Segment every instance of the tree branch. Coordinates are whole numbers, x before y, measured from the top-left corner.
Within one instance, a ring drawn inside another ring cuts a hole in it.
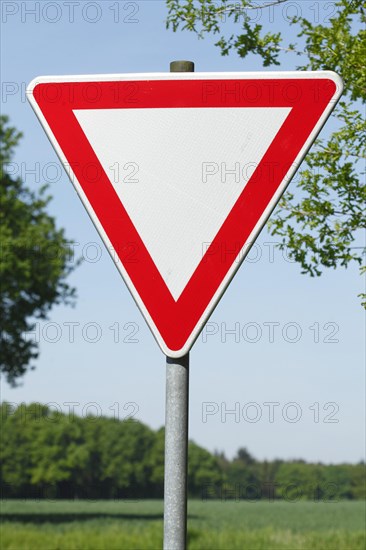
[[[227,12],[232,12],[239,11],[237,12],[248,10],[260,9],[264,9],[269,7],[278,5],[289,1],[287,0],[277,0],[275,1],[261,5],[256,5],[258,6],[248,4],[247,6],[243,6],[242,8],[238,9],[238,6],[236,5],[223,8],[217,10],[216,14],[220,15],[221,14]]]

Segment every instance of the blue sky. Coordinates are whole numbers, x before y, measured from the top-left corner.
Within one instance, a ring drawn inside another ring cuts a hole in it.
[[[52,180],[50,210],[70,238],[77,242],[76,254],[86,259],[70,278],[70,282],[77,287],[78,301],[74,309],[61,306],[53,309],[48,320],[38,324],[35,337],[39,339],[41,352],[35,370],[26,375],[20,387],[12,389],[2,380],[2,398],[15,403],[40,401],[65,410],[72,408],[79,414],[93,412],[124,417],[131,414],[156,429],[164,424],[165,380],[165,358],[159,349],[103,245],[25,97],[24,88],[35,76],[48,75],[169,71],[169,61],[189,58],[196,62],[196,71],[234,71],[263,70],[255,57],[242,60],[235,56],[221,57],[211,37],[200,41],[191,33],[174,33],[165,29],[166,7],[163,1],[107,2],[2,2],[2,110],[25,135],[15,157],[16,168],[30,187],[36,188],[46,180]],[[190,437],[209,450],[223,450],[232,457],[239,446],[245,446],[258,458],[300,458],[327,462],[358,461],[364,457],[364,422],[365,402],[364,379],[364,318],[357,294],[362,291],[362,283],[356,265],[347,270],[325,271],[321,278],[313,279],[301,274],[299,266],[289,261],[274,245],[274,240],[264,228],[254,248],[242,266],[191,352]],[[318,16],[322,20],[331,14],[332,3],[290,2],[293,10],[299,10],[310,19]],[[283,7],[274,9],[272,23],[268,12],[260,17],[265,27],[284,31],[291,38],[292,31]],[[280,70],[294,70],[300,59],[295,56],[284,56]],[[333,127],[330,120],[324,134]]]

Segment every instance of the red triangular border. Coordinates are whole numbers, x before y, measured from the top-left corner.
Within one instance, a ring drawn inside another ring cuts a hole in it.
[[[60,82],[38,83],[33,90],[33,96],[50,129],[117,254],[167,348],[176,352],[184,347],[226,275],[286,176],[335,94],[336,84],[331,78],[305,78],[258,79],[252,78],[223,80],[211,79],[146,80],[87,82]],[[187,108],[225,107],[292,107],[290,113],[201,261],[177,302],[173,298],[107,176],[73,113],[74,109],[102,109]],[[96,166],[98,181],[96,185]]]

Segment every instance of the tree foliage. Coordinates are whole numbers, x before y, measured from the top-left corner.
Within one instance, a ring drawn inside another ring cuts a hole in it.
[[[15,405],[5,402],[0,405],[2,432],[0,447],[0,459],[2,466],[0,476],[1,495],[6,498],[113,498],[117,499],[162,498],[164,485],[164,428],[154,431],[135,419],[120,420],[113,418],[89,416],[82,418],[70,413],[66,414],[38,403]],[[281,499],[292,501],[307,499],[319,501],[328,501],[342,499],[360,499],[365,497],[365,463],[336,465],[310,464],[302,460],[262,462],[256,459],[242,446],[233,460],[228,460],[223,453],[215,456],[190,440],[188,451],[188,492],[190,497],[205,499],[213,498],[242,500]]]
[[[348,266],[352,262],[357,262],[361,266],[365,248],[357,245],[360,231],[366,228],[365,212],[366,194],[365,177],[366,139],[364,109],[366,98],[366,15],[364,3],[360,0],[337,0],[335,14],[325,24],[314,24],[304,17],[293,17],[289,23],[295,26],[299,44],[289,44],[280,32],[264,32],[262,24],[252,22],[251,16],[252,10],[280,9],[288,0],[279,0],[256,2],[249,0],[166,0],[168,9],[167,26],[175,31],[179,29],[195,32],[201,38],[208,34],[218,35],[216,44],[223,56],[235,51],[242,59],[252,54],[262,59],[263,66],[280,65],[283,58],[283,52],[292,52],[298,56],[300,70],[332,70],[341,75],[345,85],[344,95],[333,116],[336,129],[328,138],[323,137],[318,140],[306,159],[297,178],[297,189],[285,194],[269,224],[271,234],[280,238],[280,247],[287,249],[288,256],[299,263],[303,272],[318,277],[324,267]],[[238,32],[226,36],[225,23],[229,20],[235,23]],[[366,308],[366,296],[362,293],[363,303]]]
[[[0,116],[0,138],[1,142],[0,153],[0,233],[1,245],[0,266],[1,292],[0,311],[2,327],[1,334],[1,357],[0,368],[10,383],[14,384],[17,378],[21,377],[31,365],[32,360],[38,356],[38,347],[35,339],[25,335],[34,329],[34,320],[38,318],[44,319],[53,305],[72,301],[76,293],[66,282],[67,277],[75,265],[71,262],[70,248],[62,229],[57,228],[54,218],[47,213],[47,206],[51,198],[46,194],[47,186],[43,186],[39,192],[32,191],[18,178],[11,177],[7,172],[7,167],[11,161],[21,135],[15,128],[9,126],[7,117]]]

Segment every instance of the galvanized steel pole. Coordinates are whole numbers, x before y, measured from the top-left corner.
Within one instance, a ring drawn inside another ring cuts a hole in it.
[[[178,359],[167,358],[166,385],[166,413],[165,436],[165,477],[164,500],[164,550],[185,550],[186,546],[187,516],[187,458],[188,436],[188,404],[189,382],[189,354]]]
[[[188,440],[188,414],[189,392],[189,353],[182,358],[174,359],[167,356],[166,375],[166,417],[165,428],[164,513],[164,550],[186,550],[187,518],[187,462]],[[194,63],[189,61],[175,61],[170,64],[170,72],[194,72]]]

